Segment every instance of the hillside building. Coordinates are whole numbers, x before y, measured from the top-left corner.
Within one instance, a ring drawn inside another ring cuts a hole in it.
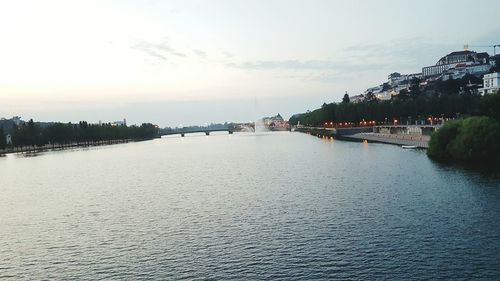
[[[493,73],[485,74],[483,78],[483,88],[480,88],[479,91],[482,95],[495,93],[500,90],[500,72],[497,72]]]
[[[439,76],[446,73],[445,72],[451,69],[457,69],[463,73],[465,73],[462,76],[467,73],[477,75],[487,72],[491,67],[489,54],[485,52],[479,53],[472,51],[467,50],[463,51],[459,51],[453,52],[439,59],[437,63],[433,66],[427,66],[422,68],[422,76],[425,78]]]
[[[351,103],[356,103],[363,102],[365,100],[365,96],[363,94],[359,94],[359,95],[350,96],[349,99]]]

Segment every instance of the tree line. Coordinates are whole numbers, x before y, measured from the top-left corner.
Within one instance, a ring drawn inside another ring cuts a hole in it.
[[[413,79],[408,90],[401,90],[399,94],[393,97],[389,100],[382,101],[377,99],[373,93],[367,93],[364,101],[356,103],[350,102],[349,97],[345,95],[341,103],[324,103],[321,108],[292,116],[289,121],[292,126],[298,124],[316,126],[324,124],[326,122],[350,122],[357,123],[364,120],[372,120],[378,122],[391,122],[395,119],[402,123],[407,121],[426,120],[429,116],[449,118],[455,118],[459,116],[476,115],[481,114],[480,102],[481,98],[476,89],[467,86],[473,84],[478,85],[478,78],[472,75],[467,75],[460,79],[450,79],[446,81],[439,81],[424,87],[419,86],[421,80]]]
[[[408,90],[401,90],[399,94],[386,101],[377,100],[372,93],[366,93],[364,102],[352,103],[348,95],[344,95],[342,102],[338,103],[323,104],[321,108],[292,116],[289,121],[291,125],[298,125],[322,126],[328,122],[351,122],[355,124],[363,120],[381,123],[392,123],[395,118],[400,124],[404,124],[408,121],[425,120],[430,117],[454,118],[454,121],[447,122],[438,130],[432,134],[427,153],[430,158],[442,162],[458,163],[476,165],[491,164],[497,168],[500,163],[500,112],[500,92],[493,94],[479,95],[477,89],[482,84],[480,78],[468,74],[461,79],[449,79],[445,81],[437,81],[421,87],[418,79],[412,81]]]
[[[350,122],[357,123],[366,120],[372,120],[380,123],[385,122],[391,123],[394,118],[401,122],[405,122],[408,120],[425,120],[429,116],[449,118],[457,117],[457,115],[473,115],[478,113],[480,96],[466,95],[455,96],[453,95],[441,95],[430,97],[419,97],[415,99],[401,100],[403,99],[394,99],[386,101],[351,103],[337,103],[325,104],[319,109],[303,114],[292,116],[289,121],[291,125],[301,124],[314,126],[321,125],[326,122]]]
[[[5,134],[2,127],[1,129],[0,127],[0,149],[4,149],[6,146],[6,138]]]
[[[69,123],[53,123],[43,126],[31,120],[14,127],[11,133],[12,146],[16,147],[29,146],[41,146],[49,144],[58,144],[62,145],[76,143],[86,143],[90,144],[103,141],[126,140],[143,140],[158,137],[158,130],[157,126],[150,123],[144,123],[139,126],[115,126],[109,123],[101,124],[90,124],[83,120],[77,124]],[[4,149],[7,145],[6,140],[6,133],[0,127],[0,148]]]

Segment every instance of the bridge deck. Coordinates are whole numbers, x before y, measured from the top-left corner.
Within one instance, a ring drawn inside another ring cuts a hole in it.
[[[223,132],[227,131],[230,135],[231,134],[235,131],[231,129],[201,129],[197,130],[189,130],[181,131],[183,130],[177,131],[164,132],[160,133],[160,136],[174,135],[178,134],[182,135],[196,133],[204,133],[208,135],[209,134],[213,132]]]

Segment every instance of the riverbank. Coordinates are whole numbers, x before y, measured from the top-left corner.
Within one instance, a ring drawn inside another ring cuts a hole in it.
[[[373,133],[373,127],[336,128],[307,127],[303,127],[295,130],[296,131],[311,134],[311,135],[333,137],[340,140],[361,142],[365,141],[399,145],[415,146],[419,148],[427,149],[429,146],[430,136],[426,135],[410,134],[399,134],[377,133]]]
[[[121,144],[131,142],[144,141],[150,139],[142,139],[138,140],[130,139],[123,140],[113,140],[103,141],[87,142],[83,142],[64,144],[48,144],[41,146],[31,146],[13,147],[2,149],[0,149],[0,155],[10,154],[15,153],[33,153],[46,151],[59,150],[74,149],[72,148],[86,147],[101,146],[108,145]]]
[[[344,140],[348,140],[365,141],[382,143],[400,145],[411,146],[415,146],[419,148],[423,148],[427,149],[429,146],[430,136],[418,135],[411,135],[393,134],[371,133],[359,133],[361,134],[356,134],[342,137]]]

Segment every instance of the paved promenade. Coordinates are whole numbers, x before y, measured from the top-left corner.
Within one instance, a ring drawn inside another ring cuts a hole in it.
[[[411,145],[416,146],[420,148],[428,148],[428,143],[430,139],[430,136],[423,135],[401,134],[394,134],[372,133],[360,133],[358,134],[350,135],[348,136],[343,136],[347,138],[385,143],[401,145]]]

